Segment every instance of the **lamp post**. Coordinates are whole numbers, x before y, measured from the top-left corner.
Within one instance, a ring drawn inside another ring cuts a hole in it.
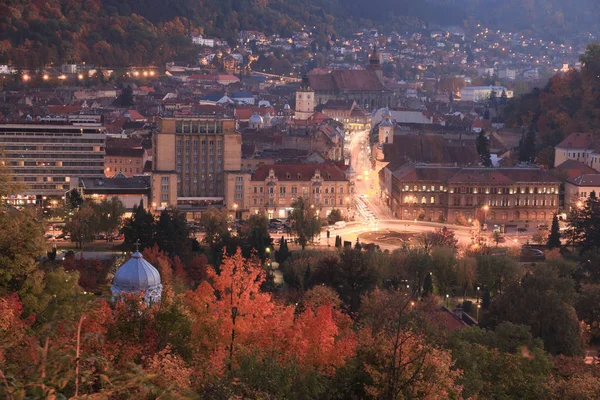
[[[487,232],[487,228],[486,221],[487,211],[489,210],[489,206],[488,205],[484,205],[483,208],[484,213],[483,224],[484,225],[486,229],[485,229]]]
[[[477,286],[477,303],[479,303],[479,296],[480,290],[480,286]]]
[[[479,304],[477,304],[477,323],[479,320],[479,311],[481,307],[481,305]]]
[[[449,294],[446,294],[446,305],[448,309],[449,307]]]
[[[233,206],[235,219],[238,219],[237,208],[238,208],[238,204],[236,203],[234,203]]]

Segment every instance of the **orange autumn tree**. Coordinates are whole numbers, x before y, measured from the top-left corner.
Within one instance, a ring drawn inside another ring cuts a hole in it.
[[[301,367],[328,372],[341,365],[354,353],[354,337],[346,323],[341,330],[336,321],[343,319],[331,304],[324,304],[313,310],[308,308],[295,317],[293,307],[281,305],[274,301],[270,293],[262,292],[260,288],[265,279],[265,272],[258,258],[245,259],[239,249],[234,256],[224,256],[219,272],[212,268],[207,269],[211,283],[203,282],[196,291],[188,292],[187,299],[192,321],[197,355],[204,352],[210,361],[210,372],[219,375],[235,371],[243,357],[269,358],[281,361],[297,361]]]

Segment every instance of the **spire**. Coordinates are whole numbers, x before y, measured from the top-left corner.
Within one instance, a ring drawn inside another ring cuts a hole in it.
[[[300,87],[300,89],[305,91],[310,90],[310,85],[309,78],[307,74],[304,74],[302,77],[302,81]]]
[[[136,248],[136,252],[139,252],[139,247],[141,244],[139,238],[138,238],[136,242],[134,244]]]

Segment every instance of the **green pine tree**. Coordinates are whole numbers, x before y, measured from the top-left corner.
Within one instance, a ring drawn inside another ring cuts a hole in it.
[[[535,154],[536,138],[537,134],[532,123],[529,127],[527,131],[523,132],[519,145],[519,162],[531,163],[535,161]]]
[[[303,280],[303,286],[304,290],[307,290],[309,287],[309,283],[311,276],[311,271],[310,264],[308,264],[305,270]]]
[[[425,297],[433,293],[433,285],[432,274],[427,274],[424,280],[423,287],[422,296]]]
[[[547,245],[549,249],[560,248],[561,244],[558,218],[556,214],[554,214],[552,222],[551,229],[550,233],[548,237],[548,241]]]
[[[491,167],[492,165],[490,152],[489,145],[489,140],[486,135],[483,129],[478,135],[476,141],[476,148],[481,160],[482,164],[487,167]]]

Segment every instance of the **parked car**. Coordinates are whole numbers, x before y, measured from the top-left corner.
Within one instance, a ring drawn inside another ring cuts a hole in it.
[[[339,221],[334,224],[330,226],[328,230],[342,229],[346,227],[346,222],[344,221]]]
[[[119,235],[114,235],[112,236],[112,240],[124,240],[124,235],[122,234],[117,234]]]

